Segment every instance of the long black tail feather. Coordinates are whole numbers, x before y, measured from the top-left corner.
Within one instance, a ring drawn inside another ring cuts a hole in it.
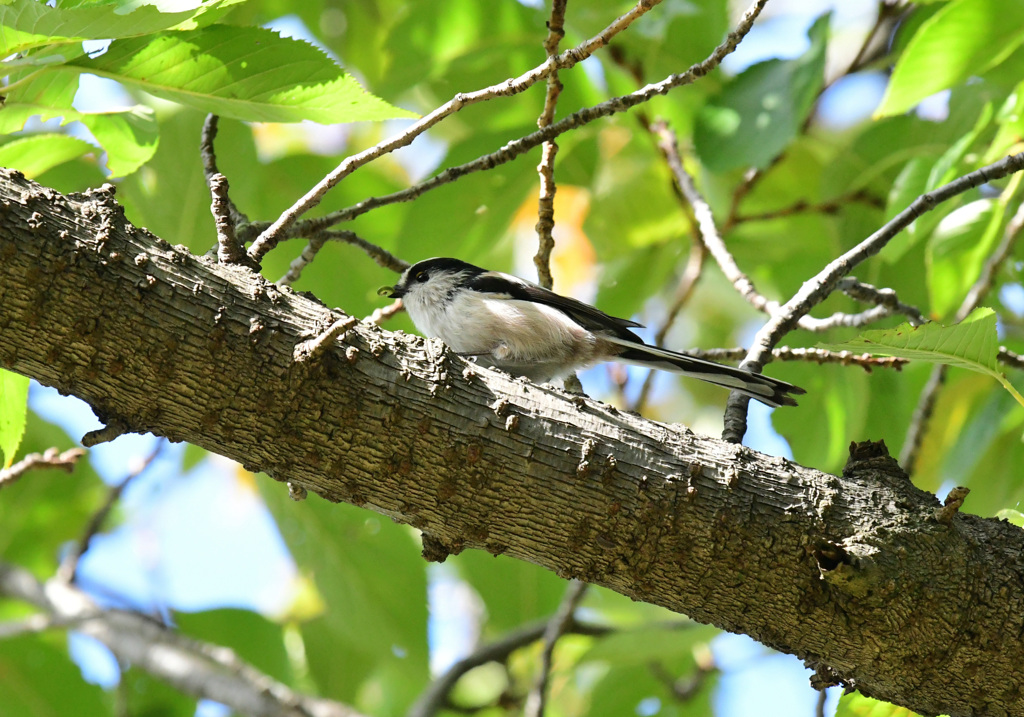
[[[771,407],[778,407],[783,405],[794,406],[798,404],[790,394],[805,394],[805,390],[792,384],[767,376],[653,346],[621,343],[624,349],[618,356],[619,360],[683,374],[726,388],[738,391]]]

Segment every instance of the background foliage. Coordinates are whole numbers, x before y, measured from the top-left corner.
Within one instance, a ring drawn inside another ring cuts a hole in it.
[[[1016,0],[920,2],[773,3],[740,49],[719,71],[625,113],[582,126],[558,138],[554,287],[665,332],[664,344],[677,349],[743,346],[763,320],[709,259],[677,320],[668,319],[698,235],[691,207],[681,202],[649,124],[659,118],[679,137],[685,164],[710,204],[729,249],[763,295],[783,302],[829,261],[870,234],[924,192],[1019,149],[1024,129],[1024,7]],[[421,2],[406,0],[212,0],[196,7],[166,2],[17,0],[0,6],[6,88],[0,123],[0,162],[62,192],[81,191],[111,180],[130,220],[200,254],[216,243],[198,145],[205,112],[221,114],[216,156],[237,207],[254,221],[271,221],[346,156],[368,147],[460,92],[492,86],[541,64],[549,8],[516,0]],[[297,689],[341,700],[372,716],[403,714],[452,658],[553,614],[563,597],[565,582],[533,566],[471,552],[437,567],[422,562],[414,532],[351,506],[289,501],[283,487],[187,448],[169,447],[134,482],[81,564],[78,581],[103,603],[160,615],[194,638],[230,646],[265,673]],[[745,685],[774,692],[779,710],[793,711],[766,652],[715,638],[712,630],[597,588],[586,594],[578,618],[618,629],[611,637],[568,636],[559,644],[552,673],[550,714],[729,714],[743,709],[732,697]],[[533,278],[538,151],[359,217],[341,226],[407,260],[448,255]],[[840,471],[850,440],[881,439],[898,454],[932,366],[915,362],[899,369],[776,361],[767,372],[808,389],[799,409],[753,410],[748,444],[827,471]],[[890,288],[930,319],[952,324],[964,298],[1021,209],[1019,182],[1010,178],[959,196],[918,220],[856,274],[863,282]],[[966,511],[1019,516],[1024,409],[989,376],[953,369],[948,375],[915,462],[914,483],[940,495],[956,483],[972,489]],[[111,665],[96,646],[61,629],[0,640],[0,702],[16,714],[194,714],[197,703],[130,666]],[[0,556],[42,578],[52,576],[113,482],[141,471],[130,463],[151,449],[144,440],[120,439],[79,464],[73,477],[42,470],[0,490]],[[593,58],[563,73],[557,118],[676,73],[709,55],[737,18],[725,0],[665,0]],[[467,106],[406,148],[360,169],[328,194],[314,216],[397,190],[533,132],[545,98],[540,85],[523,94]],[[23,380],[0,375],[0,448],[7,464],[26,453],[73,445],[91,425],[81,412],[35,386],[26,416]],[[330,241],[294,286],[359,317],[380,307],[375,288],[395,278],[354,247]],[[461,679],[450,700],[488,715],[517,710],[537,674],[540,645],[534,643]],[[717,433],[726,394],[713,387],[659,375],[643,413]],[[1015,245],[982,303],[995,311],[999,340],[1012,350],[1024,350],[1020,250]],[[622,0],[569,0],[562,48],[578,45],[631,6]],[[625,407],[637,407],[644,372],[599,366],[582,376],[589,393]],[[285,241],[262,261],[265,277],[281,278],[305,244]],[[860,330],[837,328],[823,336],[797,331],[786,340],[794,349],[855,339]],[[895,714],[894,708],[851,696],[838,707],[843,714]],[[811,713],[816,701],[799,669],[789,670],[799,704]],[[29,613],[23,604],[0,601],[0,618],[13,624]],[[822,306],[819,315],[863,308],[840,294]],[[201,509],[213,496],[225,501],[223,513]],[[402,314],[385,327],[413,330]]]

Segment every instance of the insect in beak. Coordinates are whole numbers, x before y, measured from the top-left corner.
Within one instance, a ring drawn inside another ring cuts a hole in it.
[[[378,296],[392,298],[395,288],[392,286],[381,286],[377,291]]]

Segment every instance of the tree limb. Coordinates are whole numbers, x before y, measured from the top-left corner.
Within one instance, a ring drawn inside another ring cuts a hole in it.
[[[295,362],[294,347],[324,331],[326,307],[243,269],[189,254],[128,223],[108,192],[64,196],[5,170],[0,173],[0,365],[87,401],[102,419],[201,446],[327,498],[362,506],[422,530],[438,557],[471,547],[504,554],[671,609],[797,655],[817,670],[816,685],[843,684],[925,714],[1024,714],[1024,641],[1024,532],[1008,523],[957,512],[940,523],[935,496],[915,488],[879,445],[857,446],[841,478],[676,427],[645,420],[591,400],[468,364],[439,344],[358,322],[315,361]]]

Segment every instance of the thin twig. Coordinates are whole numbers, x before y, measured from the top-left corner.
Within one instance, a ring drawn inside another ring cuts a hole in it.
[[[236,231],[238,225],[245,222],[246,218],[237,209],[229,195],[228,179],[218,171],[214,143],[218,130],[219,116],[211,113],[207,115],[201,132],[200,153],[207,184],[210,190],[212,199],[211,210],[215,221],[218,244],[217,257],[220,262],[236,264],[241,263],[252,265],[247,259],[244,248],[237,236]]]
[[[705,246],[699,237],[692,242],[686,266],[677,284],[673,300],[665,319],[656,332],[654,342],[658,346],[662,345],[669,331],[682,309],[689,300],[702,274],[705,259],[707,251]],[[642,412],[648,399],[653,384],[655,369],[651,369],[647,373],[638,395],[630,410]]]
[[[748,370],[759,369],[769,357],[771,349],[798,324],[800,318],[830,295],[838,283],[861,263],[881,251],[889,241],[916,219],[942,202],[976,187],[1024,169],[1024,153],[1018,153],[974,171],[917,198],[908,207],[865,240],[830,263],[812,279],[804,283],[800,290],[758,331],[742,367]],[[723,439],[738,444],[746,430],[746,415],[747,397],[733,391],[727,403]]]
[[[293,357],[296,363],[316,362],[337,340],[343,339],[345,333],[360,321],[354,317],[345,316],[334,321],[324,332],[313,338],[296,345],[293,351]]]
[[[675,133],[663,122],[655,122],[650,129],[659,137],[658,145],[672,173],[679,191],[692,208],[700,230],[701,240],[734,288],[754,308],[770,315],[779,310],[780,304],[767,298],[758,291],[751,280],[739,267],[734,257],[727,248],[715,221],[710,205],[697,189],[692,177],[684,167]],[[838,313],[822,319],[802,315],[798,320],[799,327],[812,332],[821,332],[837,327],[857,327],[866,325],[890,316],[901,306],[895,296],[876,289],[872,292],[865,288],[860,294],[867,300],[880,304],[877,308],[856,314]],[[850,290],[856,290],[856,285],[851,283]],[[911,307],[906,307],[912,314],[916,311]]]
[[[598,34],[579,45],[547,59],[540,65],[518,77],[474,92],[460,93],[403,131],[368,149],[347,158],[259,235],[249,249],[250,256],[257,262],[281,240],[288,236],[288,230],[300,216],[319,204],[324,195],[339,182],[358,168],[384,155],[409,144],[418,136],[447,117],[472,104],[500,97],[512,96],[522,92],[540,80],[545,79],[554,71],[571,67],[590,56],[662,0],[640,0],[631,10],[618,18]]]
[[[299,256],[291,262],[289,270],[276,282],[281,285],[291,285],[300,278],[302,272],[328,241],[337,241],[357,247],[363,251],[380,266],[396,272],[401,273],[411,265],[380,247],[361,238],[355,233],[351,231],[331,230],[321,230],[310,237],[307,245]]]
[[[997,274],[1011,253],[1015,243],[1024,231],[1024,204],[1023,202],[1006,226],[1000,244],[986,261],[978,278],[969,290],[955,316],[956,322],[962,321],[977,307],[992,288]],[[948,367],[940,364],[933,367],[932,372],[919,398],[906,434],[899,461],[902,468],[909,474],[913,474],[920,449],[938,398],[939,391],[945,382]]]
[[[56,573],[57,579],[67,583],[75,582],[77,575],[77,569],[81,558],[89,548],[92,540],[102,527],[107,517],[129,483],[144,472],[154,461],[168,442],[164,439],[160,439],[152,452],[134,469],[125,476],[120,482],[109,489],[106,499],[100,507],[91,517],[84,530],[82,535],[76,544],[62,561]]]
[[[551,672],[554,647],[560,637],[564,634],[567,627],[571,622],[576,609],[588,587],[587,583],[575,579],[570,581],[556,614],[550,620],[544,633],[544,647],[541,658],[541,666],[536,685],[527,698],[524,710],[525,717],[542,717],[546,700],[547,687]]]
[[[916,326],[924,323],[928,320],[918,308],[902,302],[894,290],[890,288],[878,288],[874,286],[860,281],[853,277],[846,277],[837,284],[837,288],[856,300],[889,308],[892,314],[900,314],[905,315],[910,323]]]
[[[549,621],[544,620],[522,627],[496,642],[480,647],[470,655],[452,665],[445,674],[432,682],[416,701],[407,713],[407,717],[431,717],[448,704],[448,696],[460,678],[472,669],[491,662],[505,662],[512,653],[542,638],[548,628]],[[595,636],[602,636],[614,631],[612,627],[579,622],[572,620],[566,628],[565,633]]]
[[[554,246],[553,230],[554,226],[554,201],[556,190],[554,175],[554,163],[558,150],[558,144],[553,140],[544,142],[542,149],[542,157],[538,169],[540,186],[538,204],[538,220],[536,224],[538,239],[538,250],[534,258],[539,284],[548,290],[554,286],[550,268],[550,256]],[[564,36],[564,23],[567,0],[552,0],[552,9],[547,25],[549,31],[544,44],[545,49],[549,57],[556,55],[559,43]],[[563,88],[556,69],[547,77],[545,102],[537,124],[540,129],[552,124],[558,99]]]
[[[34,453],[26,455],[19,461],[4,469],[0,469],[0,489],[17,481],[27,472],[34,469],[47,468],[56,468],[71,473],[80,458],[85,455],[86,451],[80,448],[74,448],[61,452],[55,447],[51,447],[43,453]]]
[[[392,303],[384,307],[377,308],[367,317],[362,321],[374,324],[379,326],[400,312],[403,308],[402,299],[397,299]]]
[[[848,351],[834,351],[817,348],[802,348],[778,347],[772,350],[773,361],[803,361],[821,364],[837,364],[845,366],[857,366],[869,372],[876,368],[891,368],[899,370],[910,361],[896,357],[875,356],[867,353],[859,354]],[[734,348],[704,349],[689,349],[686,353],[695,357],[718,361],[741,361],[748,351],[740,347]]]
[[[734,217],[729,224],[729,227],[747,222],[768,221],[803,213],[819,213],[828,215],[837,214],[852,202],[861,202],[880,209],[884,207],[884,201],[862,189],[852,193],[833,200],[817,203],[812,203],[806,200],[800,200],[788,206],[779,209],[758,213],[738,215]]]
[[[533,148],[564,133],[604,117],[619,113],[679,87],[692,83],[718,67],[722,60],[732,52],[749,31],[761,10],[768,0],[755,0],[735,29],[706,59],[692,66],[686,71],[645,87],[631,94],[613,98],[597,105],[581,110],[547,127],[510,142],[500,149],[464,164],[447,169],[428,180],[392,194],[368,198],[356,204],[318,218],[297,222],[288,236],[308,236],[331,225],[350,220],[378,207],[413,200],[426,192],[475,172],[487,170],[510,161]],[[270,232],[270,225],[263,233]]]

